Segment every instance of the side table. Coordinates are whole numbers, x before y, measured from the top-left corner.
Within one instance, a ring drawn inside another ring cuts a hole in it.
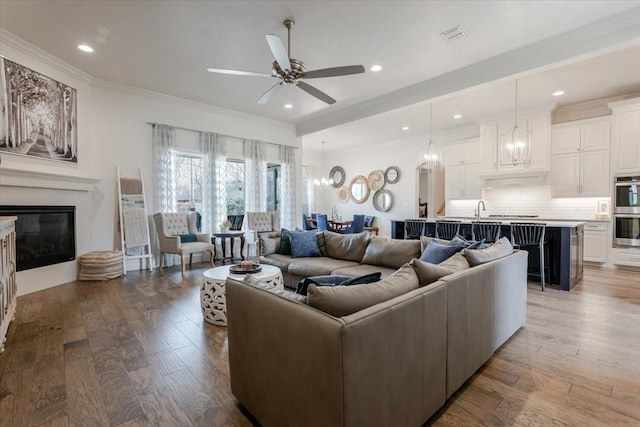
[[[205,321],[214,325],[223,326],[227,326],[226,309],[225,280],[230,277],[241,281],[246,274],[233,274],[229,272],[230,266],[222,266],[209,269],[204,272],[204,276],[200,292],[202,313]],[[261,264],[262,270],[256,273],[252,273],[253,277],[279,288],[284,288],[284,282],[281,270],[277,267],[269,265]]]
[[[234,253],[233,250],[234,246],[234,242],[236,238],[240,238],[241,244],[241,249],[240,251],[241,259],[244,260],[244,256],[243,254],[245,242],[245,232],[240,230],[231,230],[227,231],[216,232],[212,233],[211,242],[215,246],[216,237],[217,238],[221,239],[222,258],[221,260],[223,264],[228,260],[232,262]],[[226,241],[228,238],[230,241],[230,248],[231,250],[229,258],[226,257]]]

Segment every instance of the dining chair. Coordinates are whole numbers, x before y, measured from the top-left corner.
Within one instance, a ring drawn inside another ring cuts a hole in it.
[[[483,240],[487,243],[493,243],[497,241],[500,237],[501,227],[502,222],[480,221],[472,221],[471,224],[472,240],[477,241]]]
[[[317,229],[317,225],[315,225],[311,219],[311,217],[307,217],[303,212],[302,217],[302,226],[303,230],[315,230]]]
[[[511,242],[513,247],[538,247],[539,253],[539,275],[541,279],[541,290],[545,291],[545,269],[549,272],[548,263],[545,253],[548,257],[548,251],[544,251],[546,223],[511,223],[510,227],[511,231]]]
[[[425,232],[426,222],[421,220],[416,220],[406,219],[405,222],[405,239],[414,239],[412,240],[419,239]]]
[[[453,239],[459,233],[461,221],[447,220],[436,220],[436,224],[435,237],[440,239],[449,240]]]
[[[334,230],[328,223],[327,215],[325,214],[317,214],[317,228],[318,232],[324,231],[328,231],[335,232],[335,228]]]
[[[359,233],[364,231],[364,227],[365,215],[354,215],[352,225],[347,228],[343,230],[339,230],[341,234],[348,234]]]

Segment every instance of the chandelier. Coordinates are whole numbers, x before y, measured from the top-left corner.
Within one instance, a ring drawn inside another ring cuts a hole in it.
[[[501,145],[502,157],[514,165],[523,164],[521,165],[529,164],[531,160],[531,146],[532,148],[531,137],[532,133],[518,125],[518,83],[516,78],[515,83],[515,98],[514,127],[508,130],[501,138]]]
[[[429,136],[428,143],[421,149],[420,156],[420,172],[427,172],[440,171],[442,168],[442,151],[439,145],[432,141],[432,104],[429,105]]]
[[[314,179],[314,185],[318,187],[323,191],[324,191],[327,186],[332,185],[334,184],[334,180],[331,178],[328,179],[323,176],[319,179]],[[324,164],[324,147],[325,141],[322,141],[322,160]]]

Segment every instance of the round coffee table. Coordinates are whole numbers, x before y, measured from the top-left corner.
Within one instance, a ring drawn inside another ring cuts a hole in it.
[[[223,326],[227,326],[226,311],[226,305],[225,282],[228,276],[240,281],[244,278],[245,274],[234,274],[229,272],[230,265],[207,269],[203,274],[203,280],[200,292],[202,313],[205,321],[214,325]],[[261,264],[262,270],[256,273],[252,273],[253,277],[279,288],[284,288],[284,283],[281,270],[277,267],[269,265]]]

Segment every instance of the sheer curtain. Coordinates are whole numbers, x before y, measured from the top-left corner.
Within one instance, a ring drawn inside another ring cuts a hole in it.
[[[281,165],[281,183],[280,206],[280,222],[283,228],[294,229],[296,225],[296,184],[295,175],[296,167],[295,151],[294,147],[281,145],[279,149],[279,154]]]
[[[153,124],[152,128],[153,154],[154,192],[154,202],[155,210],[161,212],[175,212],[177,207],[175,182],[177,149],[176,132],[174,127],[161,124]]]
[[[200,132],[200,151],[205,155],[202,172],[203,186],[203,210],[202,215],[204,232],[214,232],[219,228],[219,224],[226,220],[227,216],[226,207],[226,172],[225,168],[226,162],[227,148],[226,139],[214,133],[208,132]]]
[[[245,208],[247,212],[266,211],[267,205],[267,173],[266,150],[265,144],[260,141],[252,140],[244,140],[243,152],[246,163],[245,172]]]

